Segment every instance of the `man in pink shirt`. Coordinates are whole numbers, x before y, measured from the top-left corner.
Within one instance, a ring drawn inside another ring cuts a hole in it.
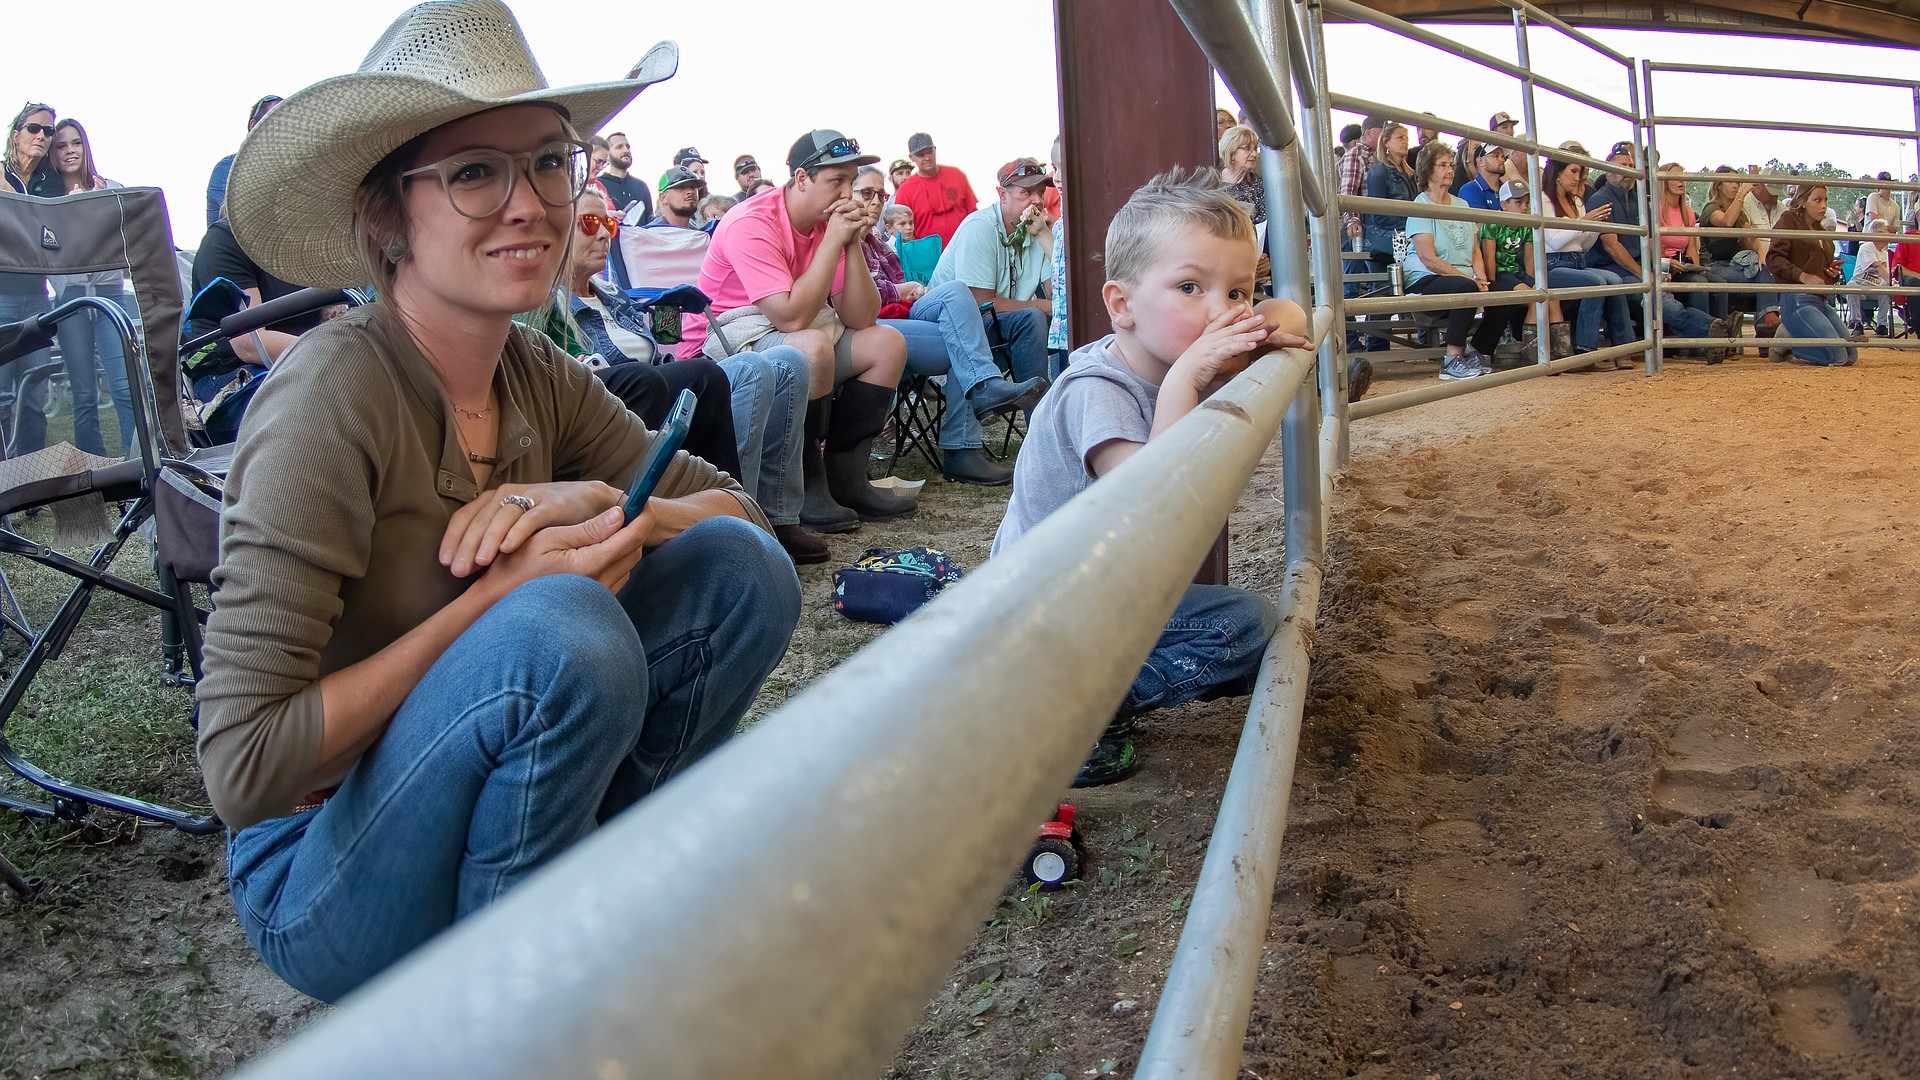
[[[808,359],[810,385],[805,427],[803,525],[821,532],[850,532],[861,520],[884,521],[913,514],[918,501],[873,488],[866,477],[871,444],[887,420],[905,362],[905,341],[896,329],[876,325],[881,301],[859,245],[879,212],[850,198],[857,168],[878,161],[836,130],[816,130],[798,139],[786,159],[792,177],[780,192],[742,203],[718,222],[697,283],[711,301],[712,323],[692,318],[685,329],[685,345],[717,361],[740,349],[790,345]]]

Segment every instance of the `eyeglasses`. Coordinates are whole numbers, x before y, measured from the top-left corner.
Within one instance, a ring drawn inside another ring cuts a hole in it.
[[[582,234],[587,237],[593,237],[603,228],[610,239],[618,236],[621,222],[617,219],[609,216],[596,214],[583,214],[578,217],[578,226]]]
[[[852,194],[854,197],[862,200],[871,200],[880,198],[883,194],[883,189],[876,187],[869,187],[867,188],[857,188],[853,189]]]
[[[515,154],[489,148],[478,148],[460,152],[440,161],[401,173],[402,180],[429,173],[438,176],[453,208],[464,217],[482,220],[500,212],[512,197],[518,175],[524,171],[537,198],[549,207],[570,206],[583,190],[587,180],[588,146],[574,140],[556,140],[538,149]]]
[[[43,125],[36,122],[29,122],[22,125],[20,129],[31,135],[43,135],[52,136],[56,130],[53,126]]]
[[[797,167],[804,168],[828,159],[855,156],[860,155],[860,146],[856,139],[841,137],[818,149],[802,161]]]

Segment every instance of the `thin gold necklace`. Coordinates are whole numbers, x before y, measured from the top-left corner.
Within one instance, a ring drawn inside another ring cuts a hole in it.
[[[490,467],[497,466],[499,458],[479,455],[470,448],[456,418],[453,426],[457,441],[469,462]],[[456,413],[474,421],[482,420],[493,411],[491,390],[487,407],[478,412],[467,410],[452,402],[450,397],[446,400]]]

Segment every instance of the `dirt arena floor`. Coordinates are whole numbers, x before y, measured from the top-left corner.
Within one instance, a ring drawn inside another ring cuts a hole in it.
[[[1242,1075],[1249,1077],[1909,1077],[1920,1075],[1919,734],[1914,727],[1920,660],[1915,452],[1920,446],[1920,361],[1883,350],[1844,371],[1743,360],[1712,368],[1678,361],[1658,380],[1618,372],[1543,379],[1361,422],[1338,507],[1301,760]],[[1132,1071],[1234,744],[1236,710],[1212,704],[1159,717],[1146,731],[1142,775],[1084,798],[1096,866],[1038,918],[1027,898],[1010,897],[893,1068],[895,1077],[1073,1077]],[[1257,488],[1237,517],[1240,583],[1270,580],[1276,563],[1250,553],[1276,536],[1272,499]],[[1376,394],[1419,383],[1386,378]]]
[[[1886,1078],[1920,1076],[1920,735],[1913,724],[1920,678],[1920,586],[1914,585],[1920,359],[1878,351],[1847,371],[1741,361],[1714,368],[1677,362],[1662,379],[1616,372],[1543,379],[1360,423],[1351,478],[1340,489],[1301,759],[1243,1077]],[[325,1010],[284,987],[252,957],[226,901],[218,843],[118,825],[99,830],[0,820],[0,849],[51,884],[34,904],[0,898],[0,1077],[215,1076],[289,1038]],[[1046,1080],[1131,1074],[1177,937],[1245,706],[1221,701],[1158,714],[1143,726],[1144,770],[1125,784],[1078,794],[1090,857],[1078,885],[1051,895],[1009,891],[888,1071],[888,1077]],[[869,543],[943,545],[970,567],[983,558],[1004,494],[934,484],[918,521],[839,542],[844,562]],[[770,707],[874,636],[830,613],[828,568],[810,568],[801,634],[759,707]],[[1280,570],[1277,456],[1271,457],[1233,520],[1236,583],[1269,586]],[[174,732],[132,777],[106,778],[154,794],[191,795]],[[1376,394],[1425,383],[1424,372],[1382,378]]]

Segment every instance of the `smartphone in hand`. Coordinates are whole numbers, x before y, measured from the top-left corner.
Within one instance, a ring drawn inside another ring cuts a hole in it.
[[[624,520],[629,523],[640,514],[675,456],[682,447],[688,434],[696,400],[692,389],[683,389],[638,470],[627,492],[623,508]]]

